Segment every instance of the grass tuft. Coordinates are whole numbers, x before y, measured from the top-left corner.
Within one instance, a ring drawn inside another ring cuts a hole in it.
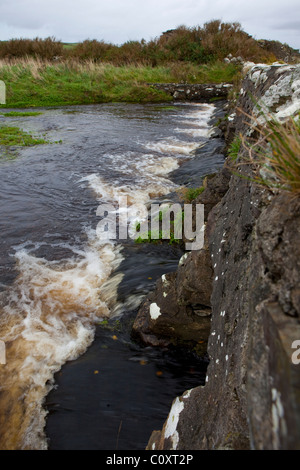
[[[300,196],[300,117],[291,117],[283,122],[278,121],[273,115],[264,115],[264,125],[258,124],[257,119],[252,117],[251,128],[257,133],[253,144],[250,139],[237,137],[233,142],[229,151],[229,155],[232,162],[251,164],[254,169],[254,173],[253,181],[258,184],[271,189],[276,189],[287,192],[298,197]],[[241,153],[241,159],[238,160],[238,143],[243,146],[246,152]]]

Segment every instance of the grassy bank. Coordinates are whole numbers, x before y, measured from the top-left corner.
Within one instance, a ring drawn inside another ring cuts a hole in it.
[[[232,64],[228,64],[218,61],[214,63],[200,66],[189,63],[172,63],[168,65],[154,67],[143,65],[116,66],[88,61],[80,62],[76,60],[72,60],[55,63],[43,60],[27,58],[12,60],[0,60],[0,79],[6,83],[6,105],[1,107],[24,107],[52,106],[99,103],[104,102],[155,102],[170,101],[171,97],[163,92],[151,87],[151,83],[211,83],[232,82],[239,72],[239,68]]]

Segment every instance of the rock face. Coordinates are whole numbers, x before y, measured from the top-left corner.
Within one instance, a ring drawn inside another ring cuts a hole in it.
[[[147,448],[156,450],[235,449],[300,449],[300,361],[295,359],[295,344],[300,344],[300,199],[283,192],[262,188],[247,179],[229,173],[225,166],[221,172],[211,179],[198,201],[207,205],[204,249],[184,255],[176,273],[169,274],[162,280],[141,309],[148,322],[144,335],[160,335],[155,326],[163,324],[166,311],[166,326],[164,339],[172,342],[172,332],[179,336],[184,330],[184,336],[205,342],[210,360],[205,385],[188,391],[175,399],[162,430],[152,433]],[[299,111],[300,66],[270,66],[260,65],[250,70],[244,80],[237,108],[251,114],[255,112],[253,98],[266,106],[281,119],[288,115]],[[229,122],[231,136],[235,128],[245,136],[250,126],[242,120],[240,114],[236,113]],[[241,171],[251,177],[251,168],[244,165]]]

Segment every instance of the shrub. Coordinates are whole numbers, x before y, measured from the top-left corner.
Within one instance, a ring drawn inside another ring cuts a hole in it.
[[[37,38],[33,40],[27,39],[12,39],[8,41],[0,42],[0,57],[9,59],[25,57],[27,56],[30,57],[41,58],[47,60],[51,60],[56,57],[61,57],[63,54],[63,44],[59,41],[52,37],[47,37],[49,38],[43,39]]]
[[[99,41],[94,39],[92,40],[87,39],[87,40],[77,44],[73,47],[69,49],[65,50],[65,56],[73,58],[83,61],[91,60],[94,61],[105,61],[111,52],[114,47],[116,47],[111,44],[106,43],[103,41]]]
[[[224,23],[219,20],[214,20],[204,24],[205,25],[199,31],[201,38],[201,42],[206,54],[214,59],[223,59],[231,53],[235,58],[241,56],[244,60],[259,61],[268,61],[270,57],[270,53],[262,49],[257,41],[241,29],[241,25],[237,22],[229,23]]]

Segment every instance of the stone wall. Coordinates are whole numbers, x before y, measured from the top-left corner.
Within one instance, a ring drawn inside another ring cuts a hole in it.
[[[215,98],[226,98],[230,89],[232,88],[232,85],[227,83],[217,84],[179,84],[171,83],[169,84],[149,84],[152,86],[172,96],[174,100],[181,101],[199,101],[197,102],[206,101]]]
[[[173,328],[174,336],[190,326],[200,332],[202,319],[194,310],[204,311],[203,318],[202,341],[206,342],[210,361],[205,385],[188,391],[175,399],[162,430],[153,432],[147,448],[156,450],[241,449],[300,449],[300,366],[292,362],[293,342],[300,339],[300,198],[291,198],[288,193],[263,188],[251,182],[252,168],[242,164],[240,170],[247,179],[231,173],[225,163],[224,169],[209,181],[206,188],[197,201],[207,203],[205,238],[204,249],[186,254],[179,264],[177,272],[168,275],[145,302],[140,311],[147,322],[146,335],[156,335],[155,323],[159,320],[161,327],[165,316],[167,338]],[[231,138],[237,130],[244,135],[249,134],[249,125],[242,112],[256,113],[255,101],[281,119],[299,112],[300,66],[275,66],[257,65],[249,70],[243,82],[236,111],[230,115],[227,137]],[[159,311],[159,318],[151,314],[150,307],[154,303]],[[180,328],[173,327],[181,323]]]

